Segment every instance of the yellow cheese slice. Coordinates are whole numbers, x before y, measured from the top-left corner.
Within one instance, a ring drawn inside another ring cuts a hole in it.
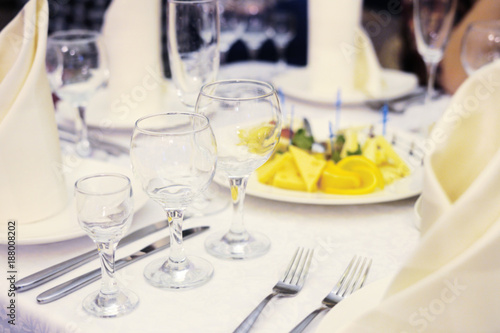
[[[319,179],[326,164],[326,161],[318,159],[313,156],[306,151],[302,149],[298,148],[294,146],[290,146],[289,149],[292,155],[300,174],[306,185],[306,190],[309,192],[313,192],[317,190],[317,184]]]
[[[273,158],[260,167],[256,171],[259,182],[263,183],[268,184],[272,183],[272,180],[277,171],[281,169],[284,163],[292,160],[292,155],[288,152],[281,154],[275,154]]]

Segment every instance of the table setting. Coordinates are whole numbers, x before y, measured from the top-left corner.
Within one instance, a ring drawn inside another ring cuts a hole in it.
[[[283,48],[278,63],[253,60],[227,64],[220,60],[228,50],[220,48],[222,14],[228,15],[216,0],[167,1],[166,34],[172,78],[164,78],[161,56],[160,1],[142,4],[129,0],[113,0],[105,14],[102,31],[70,30],[48,34],[49,5],[47,0],[29,0],[15,18],[0,33],[0,60],[5,65],[0,78],[0,132],[0,256],[8,282],[2,282],[0,328],[5,332],[376,332],[495,332],[499,327],[496,315],[500,225],[498,207],[500,183],[498,173],[500,138],[495,128],[500,116],[496,109],[500,99],[495,79],[500,77],[500,63],[493,55],[475,67],[455,94],[429,94],[431,88],[420,87],[414,74],[381,67],[368,33],[359,25],[363,0],[338,3],[309,0],[309,64],[305,67],[283,65]],[[470,64],[474,63],[464,48],[463,55]]]

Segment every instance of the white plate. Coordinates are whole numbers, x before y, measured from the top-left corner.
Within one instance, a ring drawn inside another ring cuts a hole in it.
[[[418,87],[418,78],[413,74],[390,69],[383,69],[382,76],[386,84],[380,95],[375,97],[368,97],[362,91],[342,92],[342,101],[343,105],[361,104],[370,100],[383,100],[392,99],[403,96],[412,92]],[[297,69],[292,69],[274,78],[273,82],[277,89],[281,89],[286,96],[309,102],[333,105],[336,103],[337,95],[335,91],[328,95],[321,94],[312,90],[309,81],[307,68],[301,68]]]
[[[390,276],[371,283],[365,286],[345,299],[328,312],[319,324],[315,332],[318,333],[332,333],[340,329],[344,326],[354,321],[354,320],[365,312],[368,311],[380,303],[387,289],[392,281],[393,276]]]
[[[368,194],[360,195],[337,195],[318,192],[312,193],[301,191],[297,191],[282,189],[268,185],[263,184],[258,181],[255,173],[249,178],[246,194],[262,198],[285,202],[322,205],[340,205],[369,204],[394,201],[419,195],[422,189],[423,171],[421,161],[423,157],[423,152],[419,147],[419,142],[423,139],[408,132],[388,128],[386,132],[386,137],[390,142],[394,136],[397,138],[394,148],[397,153],[406,161],[411,170],[411,174],[387,186],[382,190]],[[325,123],[320,121],[316,120],[311,122],[311,126],[315,137],[318,140],[323,137],[315,128],[319,128],[318,124]],[[409,155],[410,147],[414,142],[413,155]],[[380,133],[380,129],[376,126],[375,133]],[[362,139],[362,133],[360,133],[360,139]]]
[[[77,220],[74,199],[74,184],[76,180],[83,176],[95,173],[110,172],[124,174],[131,178],[134,197],[134,210],[137,211],[148,201],[148,197],[143,191],[140,185],[136,183],[132,177],[132,173],[130,169],[118,165],[90,159],[82,159],[74,157],[65,156],[63,160],[64,164],[67,168],[68,173],[65,173],[66,186],[69,200],[65,209],[58,214],[49,218],[36,222],[28,224],[18,225],[16,231],[16,244],[20,245],[43,244],[67,240],[79,237],[86,235],[79,225]],[[0,244],[6,244],[7,239],[6,228],[2,228],[5,230],[0,230]]]

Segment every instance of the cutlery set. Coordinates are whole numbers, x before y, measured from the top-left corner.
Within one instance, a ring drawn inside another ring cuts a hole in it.
[[[287,266],[285,272],[273,288],[271,293],[261,301],[257,307],[251,312],[235,330],[234,333],[240,333],[249,332],[263,310],[272,298],[277,297],[293,297],[301,291],[306,279],[313,256],[314,250],[298,247]],[[365,257],[359,257],[355,255],[352,259],[334,287],[322,301],[322,306],[312,312],[299,323],[290,333],[301,333],[319,313],[329,310],[346,297],[363,286],[370,269],[372,260]],[[27,291],[51,281],[60,276],[97,258],[97,252],[93,250],[42,270],[17,281],[15,289],[19,292]],[[101,278],[101,269],[99,268],[67,281],[41,293],[36,297],[38,304],[46,304],[64,297],[75,291],[80,289]],[[115,270],[120,269],[170,246],[170,238],[166,237],[152,243],[132,254],[117,260],[115,264]],[[121,247],[152,233],[168,227],[168,221],[161,221],[136,230],[125,237],[118,243]],[[201,226],[187,229],[183,231],[183,238],[188,239],[209,230],[209,226]]]
[[[306,251],[302,248],[298,248],[295,252],[282,277],[273,288],[271,293],[265,298],[259,304],[243,321],[232,333],[245,333],[249,332],[256,321],[258,317],[270,300],[276,296],[285,297],[295,296],[301,291],[308,273],[309,267],[313,256],[314,250],[308,250]],[[370,270],[372,260],[365,257],[359,257],[355,255],[350,262],[338,281],[333,288],[322,301],[322,306],[312,312],[290,331],[290,333],[300,333],[308,326],[319,313],[330,310],[346,297],[362,287]]]

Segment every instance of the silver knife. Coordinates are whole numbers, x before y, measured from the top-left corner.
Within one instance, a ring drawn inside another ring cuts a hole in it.
[[[50,281],[62,275],[67,272],[93,260],[98,256],[96,250],[92,250],[83,254],[73,258],[52,266],[19,280],[15,284],[16,290],[19,292],[24,292]],[[121,239],[118,245],[119,248],[141,238],[168,227],[168,222],[165,220],[144,227],[133,232]],[[184,216],[185,221],[189,216]]]
[[[37,296],[37,302],[40,304],[46,304],[61,298],[97,280],[101,277],[101,269],[99,268],[92,271],[70,280],[46,291]],[[134,262],[150,255],[170,246],[170,238],[166,237],[155,242],[128,256],[120,259],[115,262],[115,271],[129,265]],[[187,229],[183,231],[183,239],[188,239],[209,229],[208,225]]]

